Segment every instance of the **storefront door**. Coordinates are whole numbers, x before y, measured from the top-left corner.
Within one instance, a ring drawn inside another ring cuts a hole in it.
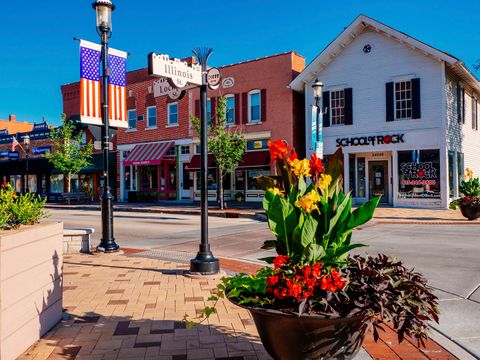
[[[380,203],[388,203],[388,161],[368,161],[369,175],[369,197],[372,198],[377,196],[381,196]]]
[[[161,191],[159,193],[160,199],[165,200],[176,200],[177,196],[177,183],[176,164],[175,160],[163,160],[161,166],[160,173],[160,187]]]

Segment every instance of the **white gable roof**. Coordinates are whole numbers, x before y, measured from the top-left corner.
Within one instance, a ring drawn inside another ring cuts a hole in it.
[[[367,29],[371,29],[386,36],[402,43],[406,46],[416,49],[426,56],[430,56],[438,60],[446,63],[454,73],[473,88],[480,92],[480,84],[476,77],[465,67],[464,63],[457,58],[445,52],[428,45],[405,34],[364,15],[359,15],[356,19],[335,38],[306,68],[290,83],[289,88],[303,93],[305,83],[310,84],[325,67],[336,58],[337,55],[356,38],[355,37]]]

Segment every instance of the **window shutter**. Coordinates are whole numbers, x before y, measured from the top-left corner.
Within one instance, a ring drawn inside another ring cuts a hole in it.
[[[243,123],[247,123],[248,121],[248,93],[242,93],[242,121]]]
[[[386,83],[386,121],[394,121],[394,83],[392,82],[388,82],[390,83]]]
[[[322,101],[323,99],[322,105],[322,109],[317,109],[317,111],[326,111],[323,115],[323,127],[329,127],[330,125],[330,112],[331,114],[330,107],[330,95],[328,91],[324,91],[322,95]],[[312,120],[315,121],[315,119]]]
[[[345,90],[344,88],[345,103],[344,116],[345,114],[344,123],[346,125],[352,125],[353,123],[353,105],[352,92],[352,88],[346,88]]]
[[[195,100],[195,116],[196,118],[200,118],[200,100]]]
[[[461,93],[462,93],[460,84],[458,82],[457,84],[456,90],[457,100],[457,121],[460,125],[462,122],[462,112],[461,97]]]
[[[420,79],[416,78],[411,80],[412,84],[412,119],[420,119],[421,117],[421,110],[420,89]]]
[[[262,89],[261,92],[261,122],[266,122],[266,113],[267,115],[266,108],[267,104],[266,97],[266,89]]]
[[[240,94],[235,94],[234,97],[234,108],[235,124],[240,124]]]

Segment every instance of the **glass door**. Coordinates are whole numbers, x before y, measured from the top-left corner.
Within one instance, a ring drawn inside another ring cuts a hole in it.
[[[370,199],[377,196],[381,196],[380,203],[388,203],[388,161],[375,161],[373,162],[368,162],[369,174],[369,197]]]

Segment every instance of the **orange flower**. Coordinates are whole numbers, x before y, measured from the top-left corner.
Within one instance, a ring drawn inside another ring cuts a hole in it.
[[[270,154],[271,162],[272,164],[277,158],[282,159],[280,158],[285,158],[286,154],[291,150],[291,147],[287,146],[285,142],[281,140],[276,140],[272,142],[268,140],[268,146],[270,150]]]
[[[324,171],[324,168],[321,159],[317,157],[315,153],[314,152],[311,156],[310,163],[310,173],[312,177],[314,177],[318,175]]]
[[[287,160],[290,164],[291,162],[298,159],[298,156],[295,150],[296,149],[293,149],[291,154],[287,159]]]

